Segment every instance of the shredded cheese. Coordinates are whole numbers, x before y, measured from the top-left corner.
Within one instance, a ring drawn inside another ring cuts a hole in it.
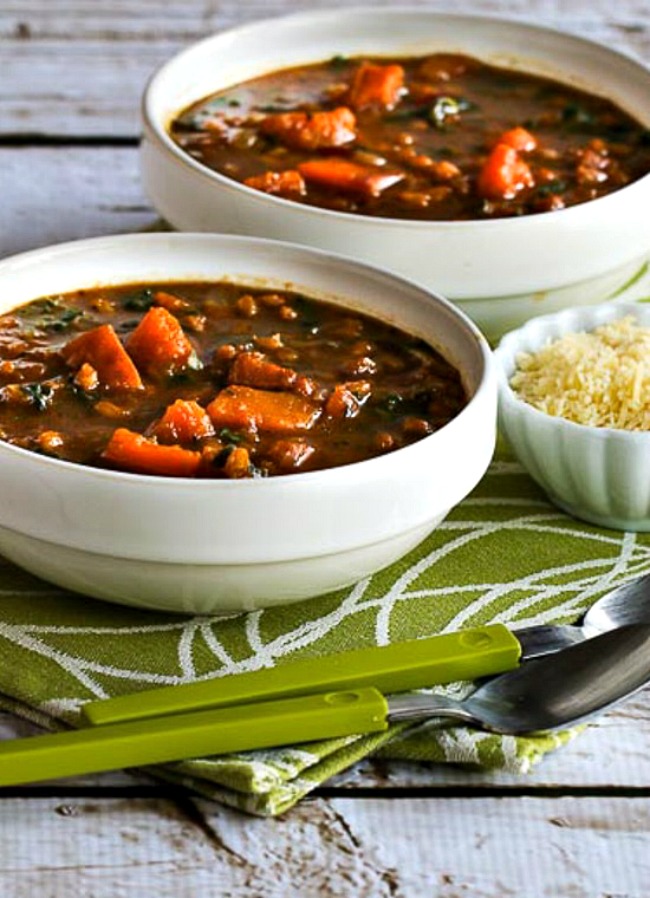
[[[650,328],[639,326],[631,315],[601,326],[592,331],[568,334],[548,344],[535,353],[520,353],[517,358],[517,368],[509,384],[520,398],[546,413],[590,426],[642,431],[650,431]]]

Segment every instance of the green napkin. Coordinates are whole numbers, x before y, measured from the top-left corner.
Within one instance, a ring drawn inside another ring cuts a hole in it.
[[[500,454],[476,490],[416,549],[401,561],[347,589],[293,605],[223,618],[174,616],[119,607],[68,593],[45,584],[6,562],[0,562],[0,705],[51,728],[78,723],[80,705],[91,699],[288,663],[300,657],[327,655],[355,647],[382,644],[495,621],[520,626],[575,620],[600,595],[620,581],[650,572],[650,536],[609,531],[574,520],[553,507],[517,463]],[[574,737],[578,729],[538,738],[497,737],[463,727],[443,728],[430,723],[408,728],[395,726],[387,733],[188,761],[156,768],[155,774],[256,815],[279,815],[334,774],[367,755],[379,752],[382,757],[477,766],[524,773],[546,753]],[[458,697],[468,692],[472,684],[460,683],[444,688]]]

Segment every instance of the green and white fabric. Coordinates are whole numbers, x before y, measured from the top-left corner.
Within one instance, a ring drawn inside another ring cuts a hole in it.
[[[7,562],[0,562],[0,705],[51,728],[78,723],[80,706],[86,701],[164,685],[178,684],[283,664],[302,657],[322,657],[359,646],[380,645],[499,620],[514,627],[575,620],[599,596],[620,581],[650,572],[650,536],[605,530],[574,520],[553,507],[517,463],[500,453],[477,489],[410,555],[385,570],[346,589],[294,605],[227,617],[180,617],[119,607],[64,592],[37,580]],[[280,814],[338,771],[373,753],[388,758],[469,765],[525,773],[547,753],[575,736],[578,730],[541,738],[496,737],[462,727],[443,728],[430,723],[405,730],[403,726],[382,734],[188,761],[155,769],[155,774],[259,816]],[[457,696],[471,690],[471,683],[446,687]]]

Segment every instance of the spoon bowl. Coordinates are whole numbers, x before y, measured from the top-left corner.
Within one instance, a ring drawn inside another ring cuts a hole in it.
[[[587,637],[606,632],[614,628],[637,624],[650,624],[650,574],[624,583],[602,597],[590,607],[584,616],[579,627],[583,633]]]
[[[527,662],[515,670],[487,681],[462,702],[440,696],[416,695],[389,698],[390,721],[435,717],[468,723],[495,733],[515,735],[547,731],[575,724],[588,719],[630,696],[650,682],[650,625],[624,626],[601,634],[552,655]]]
[[[622,584],[604,595],[591,606],[578,623],[567,625],[534,626],[519,629],[513,632],[522,646],[522,660],[534,659],[560,650],[616,628],[640,624],[650,625],[650,573]]]

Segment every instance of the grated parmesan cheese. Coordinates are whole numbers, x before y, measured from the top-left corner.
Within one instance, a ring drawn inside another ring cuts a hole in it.
[[[509,384],[520,398],[547,414],[563,417],[576,423],[592,426],[642,431],[650,430],[650,328],[639,326],[631,315],[616,321],[602,325],[592,331],[568,334],[548,344],[534,353],[522,353],[517,356],[517,368]]]

